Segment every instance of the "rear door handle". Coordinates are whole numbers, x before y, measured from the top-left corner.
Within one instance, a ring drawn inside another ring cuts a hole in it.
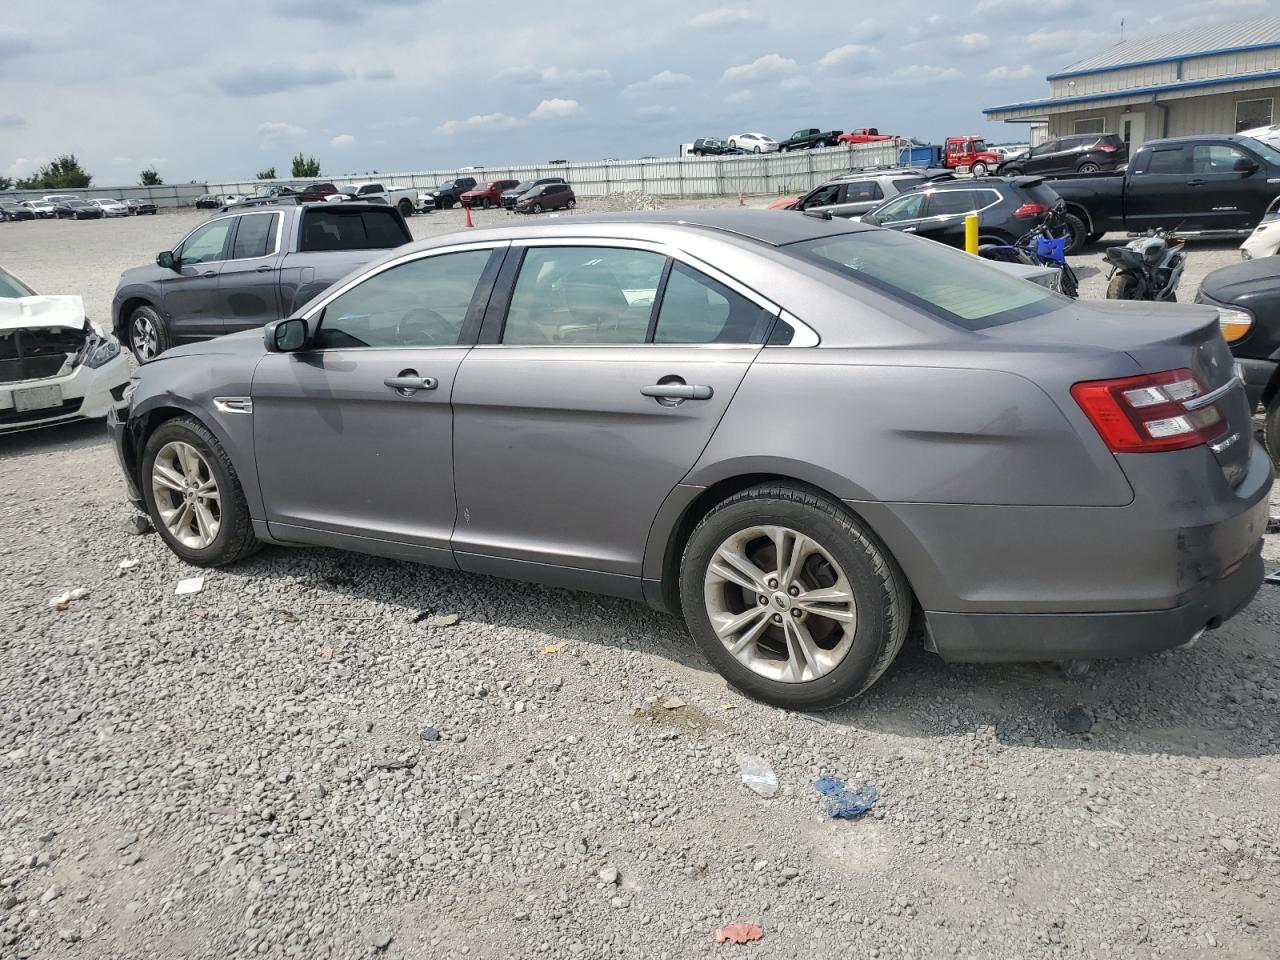
[[[419,390],[435,390],[439,384],[436,378],[402,374],[398,376],[386,378],[383,385],[398,391],[403,395],[410,395]]]
[[[713,390],[711,386],[705,385],[678,383],[661,383],[642,387],[641,392],[644,396],[662,399],[686,399],[703,400],[710,399],[713,395]]]

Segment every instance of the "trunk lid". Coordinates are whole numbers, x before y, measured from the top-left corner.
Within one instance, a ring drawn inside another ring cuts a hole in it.
[[[1192,370],[1202,386],[1201,394],[1186,401],[1188,411],[1204,407],[1204,397],[1211,397],[1224,423],[1207,446],[1233,487],[1239,484],[1247,473],[1252,432],[1252,414],[1229,347],[1222,336],[1215,308],[1193,305],[1159,304],[1119,301],[1077,302],[1060,311],[985,330],[986,335],[1011,342],[1049,346],[1064,345],[1125,352],[1143,374],[1182,369]]]

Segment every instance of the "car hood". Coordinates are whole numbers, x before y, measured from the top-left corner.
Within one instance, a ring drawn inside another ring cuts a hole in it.
[[[239,356],[249,359],[259,357],[265,353],[263,328],[251,328],[233,333],[220,336],[210,340],[179,345],[171,348],[147,363],[187,357],[228,356]]]
[[[0,298],[0,332],[28,328],[59,328],[83,330],[87,323],[98,334],[103,333],[96,324],[86,319],[82,297],[74,295],[53,295],[16,298]]]
[[[1244,262],[1212,271],[1202,281],[1200,289],[1204,295],[1217,302],[1226,304],[1245,305],[1263,300],[1272,301],[1280,299],[1280,257],[1272,256]]]

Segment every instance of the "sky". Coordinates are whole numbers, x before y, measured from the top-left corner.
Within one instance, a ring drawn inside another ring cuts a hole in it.
[[[981,108],[1047,96],[1046,75],[1120,40],[1147,34],[1280,13],[1280,0],[911,0],[902,4],[804,0],[714,3],[560,0],[552,4],[437,0],[228,0],[197,7],[139,0],[60,0],[56,19],[34,0],[6,0],[0,27],[0,175],[23,176],[58,153],[74,152],[99,186],[132,185],[143,167],[154,167],[167,182],[247,180],[271,165],[287,177],[290,158],[298,152],[318,157],[324,174],[441,170],[461,166],[674,155],[681,142],[751,130],[782,138],[798,127],[847,130],[865,126],[930,142],[955,134],[981,134],[996,142],[1026,140],[1026,126],[985,122]]]

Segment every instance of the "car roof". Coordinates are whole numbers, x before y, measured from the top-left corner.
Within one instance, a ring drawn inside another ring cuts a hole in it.
[[[1184,143],[1211,142],[1219,142],[1226,141],[1246,144],[1256,139],[1252,137],[1244,137],[1233,134],[1203,134],[1178,137],[1164,138],[1148,140],[1142,144],[1143,147],[1165,145],[1176,145]]]
[[[1044,182],[1044,177],[1038,176],[1018,176],[1014,177],[986,176],[988,177],[933,181],[929,181],[925,189],[949,190],[966,189],[979,189],[983,187],[997,187],[1001,185],[1023,188],[1029,188]]]

